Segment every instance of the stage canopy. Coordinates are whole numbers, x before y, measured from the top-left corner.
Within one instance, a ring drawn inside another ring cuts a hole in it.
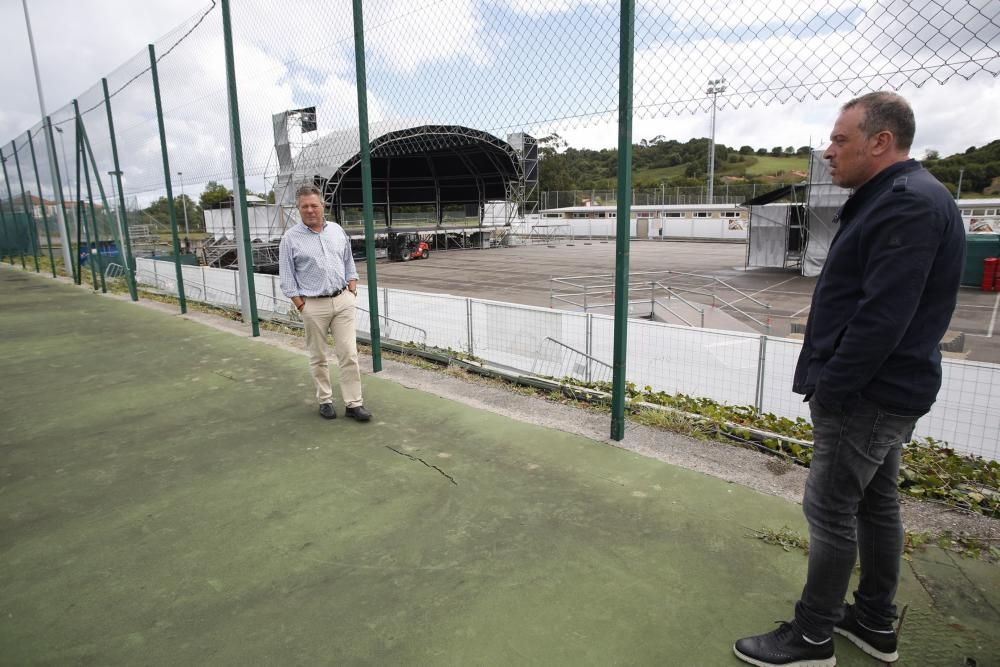
[[[505,141],[483,131],[461,126],[381,122],[370,125],[373,203],[389,223],[392,207],[417,206],[435,210],[439,219],[444,208],[459,206],[478,217],[488,201],[517,201],[523,194],[526,179],[537,178],[535,139],[523,134],[513,134]],[[356,128],[334,132],[304,146],[293,160],[279,115],[275,115],[275,133],[280,169],[276,190],[280,204],[294,205],[294,191],[302,183],[314,183],[321,189],[339,221],[344,208],[362,206],[360,137]]]

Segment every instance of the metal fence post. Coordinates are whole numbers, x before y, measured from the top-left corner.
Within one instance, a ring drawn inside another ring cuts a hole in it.
[[[376,273],[371,164],[368,121],[365,51],[362,0],[352,0],[353,15],[359,136],[360,141],[363,214],[365,233],[366,263],[369,306],[371,349],[374,373],[382,369],[381,359],[380,332],[377,297],[377,271]],[[386,211],[388,216],[390,210],[387,204]]]
[[[6,165],[7,158],[3,155],[2,149],[0,149],[0,162],[2,164],[4,179],[6,185],[10,210],[14,234],[12,238],[17,239],[17,219],[14,207],[13,195],[8,177]],[[22,268],[26,268],[26,264],[23,251],[19,242],[18,247]],[[11,263],[13,266],[13,255],[11,255]]]
[[[249,311],[252,336],[256,337],[260,335],[255,284],[252,249],[246,200],[246,189],[237,90],[235,76],[235,66],[229,0],[221,0],[221,10],[223,22],[225,59],[227,79],[228,104],[230,115],[230,130],[232,145],[232,156],[235,169],[234,180],[234,205],[239,205],[240,210],[242,237],[241,247],[243,256],[242,266],[247,295],[246,301]]]
[[[63,237],[63,248],[64,262],[68,263],[69,274],[77,285],[80,281],[76,264],[73,260],[72,243],[68,212],[66,208],[66,199],[63,189],[58,159],[56,158],[54,132],[51,116],[45,116],[46,135],[50,159],[50,164],[55,181],[54,190],[59,202],[57,214],[61,213],[63,228],[60,233]]]
[[[468,352],[470,356],[474,356],[474,341],[473,330],[472,307],[472,298],[466,298],[467,322],[467,340]]]
[[[164,173],[167,203],[171,228],[172,244],[180,309],[182,315],[187,312],[180,258],[180,247],[175,206],[172,191],[171,176],[160,92],[156,58],[154,45],[149,43],[148,48],[150,60],[150,67],[152,78]]]
[[[27,134],[30,151],[32,159],[33,170],[36,177],[36,186],[41,207],[43,223],[45,231],[53,277],[57,277],[56,265],[52,248],[51,234],[49,227],[48,218],[41,188],[40,177],[38,172],[37,161],[33,144],[33,139],[29,130]]]
[[[76,135],[75,157],[76,161],[75,168],[76,183],[75,202],[75,218],[77,237],[77,251],[75,259],[77,270],[77,284],[82,285],[82,268],[83,254],[81,250],[86,239],[86,254],[89,262],[90,248],[90,233],[82,196],[82,180],[81,151],[79,133]],[[91,263],[90,269],[94,291],[98,289],[97,277]]]
[[[40,272],[39,258],[38,253],[37,229],[34,223],[33,211],[27,193],[25,192],[23,178],[15,140],[11,141],[18,178],[19,185],[21,192],[23,206],[27,221],[27,225],[26,232],[28,236],[28,240],[32,246],[34,262],[36,273]]]
[[[766,350],[767,336],[763,335],[759,337],[759,351],[756,387],[755,406],[758,412],[762,412],[766,358]]]
[[[275,276],[272,275],[270,280],[271,288],[272,307],[271,308],[272,313],[277,313],[277,288],[276,283]]]
[[[126,266],[126,278],[132,302],[138,300],[138,293],[135,272],[135,260],[132,253],[127,211],[121,178],[122,174],[119,161],[116,138],[107,79],[102,77],[102,84],[105,102],[114,167],[112,174],[116,179],[119,198],[118,204],[119,208],[119,222],[122,234],[122,256]]]
[[[586,313],[586,343],[585,347],[587,356],[586,375],[587,382],[592,382],[593,337],[593,315],[590,313]]]
[[[94,247],[88,258],[91,263],[91,271],[97,271],[99,279],[102,294],[107,292],[104,274],[103,258],[100,251],[100,234],[97,222],[91,184],[90,171],[87,160],[87,155],[85,150],[86,142],[86,137],[81,115],[80,116],[78,101],[74,99],[73,104],[76,120],[76,129],[78,149],[82,158],[83,174],[85,180],[89,207]],[[96,172],[94,178],[99,178]]]
[[[0,245],[0,261],[2,261],[3,256],[7,255],[9,242],[7,228],[6,215],[3,210],[2,202],[0,202],[0,228],[2,228],[2,233],[3,239]],[[13,266],[13,255],[10,255],[10,262]]]
[[[624,438],[625,424],[624,412],[625,408],[628,298],[630,210],[628,193],[631,189],[633,65],[634,53],[634,20],[635,0],[621,0],[619,72],[618,175],[615,300],[615,308],[611,429],[610,438],[619,442]]]

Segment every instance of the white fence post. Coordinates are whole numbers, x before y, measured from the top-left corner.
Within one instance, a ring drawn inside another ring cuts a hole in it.
[[[474,356],[474,346],[472,314],[472,298],[466,298],[467,312],[467,328],[468,352],[470,356]]]
[[[759,338],[759,346],[758,363],[756,387],[755,406],[758,412],[762,412],[766,359],[766,348],[767,336],[761,335]]]
[[[593,346],[593,333],[592,329],[593,325],[593,315],[590,313],[586,313],[586,347],[585,347],[587,356],[586,373],[586,382],[592,382],[592,368]]]

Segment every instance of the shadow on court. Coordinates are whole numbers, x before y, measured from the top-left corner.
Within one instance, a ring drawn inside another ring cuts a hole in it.
[[[805,556],[752,538],[752,530],[787,526],[806,534],[799,506],[577,436],[532,426],[399,386],[371,375],[364,377],[366,404],[376,416],[368,425],[317,417],[305,358],[289,351],[3,266],[0,282],[0,664],[427,665],[733,665],[731,642],[788,616],[804,579]],[[1000,655],[1000,568],[930,548],[906,565],[899,600],[910,605],[899,650],[905,665],[995,665]],[[838,637],[838,665],[875,664]]]

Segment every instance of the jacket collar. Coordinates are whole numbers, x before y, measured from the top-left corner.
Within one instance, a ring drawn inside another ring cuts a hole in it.
[[[878,173],[856,190],[852,194],[842,208],[839,215],[841,222],[851,218],[858,208],[869,200],[877,193],[883,192],[887,185],[899,176],[920,168],[920,163],[911,158],[893,164]]]

